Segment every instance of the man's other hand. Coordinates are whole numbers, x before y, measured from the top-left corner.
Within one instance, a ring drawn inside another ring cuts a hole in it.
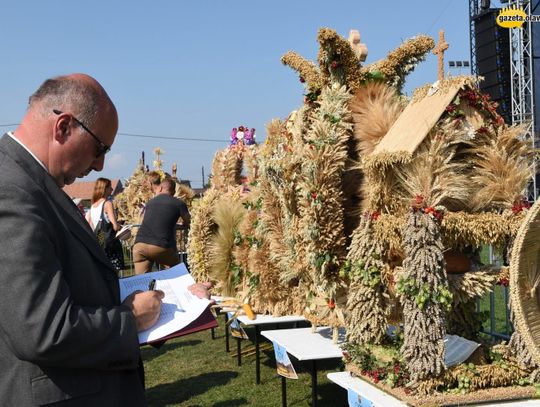
[[[194,284],[188,287],[189,291],[193,294],[200,298],[203,298],[210,299],[210,293],[209,291],[212,286],[212,282],[203,282],[205,283],[200,283]]]

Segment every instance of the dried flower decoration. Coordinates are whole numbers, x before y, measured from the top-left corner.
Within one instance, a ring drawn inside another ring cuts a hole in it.
[[[255,131],[255,127],[250,129],[246,126],[241,125],[237,129],[236,127],[232,129],[230,139],[230,146],[241,144],[239,145],[252,145],[256,144],[255,138],[256,136]]]

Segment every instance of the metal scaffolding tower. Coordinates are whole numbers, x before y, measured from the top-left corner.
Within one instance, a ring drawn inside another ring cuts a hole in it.
[[[525,126],[524,139],[530,140],[534,147],[540,147],[540,142],[539,135],[535,133],[534,79],[533,69],[532,34],[531,22],[525,22],[521,28],[515,28],[509,29],[511,52],[511,84],[512,106],[512,120],[513,124],[521,124]],[[529,185],[528,199],[535,202],[539,194],[537,185],[538,169],[535,162],[535,173]],[[531,16],[531,1],[527,0],[515,0],[508,3],[523,9],[527,16]]]
[[[511,82],[511,110],[512,124],[521,124],[525,126],[525,132],[523,138],[530,141],[534,147],[540,147],[540,136],[535,129],[535,100],[534,87],[533,48],[532,23],[526,21],[521,28],[509,28],[509,35],[511,58],[510,62]],[[477,75],[478,69],[476,52],[475,25],[474,18],[481,13],[481,3],[491,3],[480,0],[469,0],[471,75]],[[539,195],[538,186],[540,175],[535,162],[535,173],[532,177],[528,190],[528,201],[535,201]],[[510,0],[504,6],[515,6],[523,9],[527,16],[531,15],[531,3],[538,5],[538,0]]]

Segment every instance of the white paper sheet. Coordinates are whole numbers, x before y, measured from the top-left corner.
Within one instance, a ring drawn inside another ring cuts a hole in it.
[[[188,291],[187,287],[195,283],[188,271],[183,263],[168,269],[125,278],[119,280],[121,301],[136,290],[147,291],[149,283],[152,279],[156,279],[155,289],[162,290],[165,295],[163,302],[160,316],[158,322],[151,328],[139,333],[139,343],[144,343],[160,339],[185,327],[198,318],[208,306],[210,301],[206,299],[201,299],[192,294]]]

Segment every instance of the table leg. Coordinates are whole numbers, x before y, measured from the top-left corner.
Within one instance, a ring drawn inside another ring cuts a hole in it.
[[[228,314],[224,313],[225,327],[225,336],[226,352],[228,353],[230,352],[229,339],[229,328],[227,324],[226,325],[228,318],[227,320],[227,315]]]
[[[237,340],[237,365],[240,366],[241,366],[241,340],[240,338],[236,338]]]
[[[312,360],[312,368],[311,372],[312,380],[312,407],[316,407],[317,403],[317,371],[316,360]]]
[[[255,340],[254,338],[255,343],[255,347],[256,365],[256,384],[260,384],[260,357],[259,336],[259,326],[255,324]]]
[[[287,407],[287,401],[286,382],[286,378],[283,376],[281,376],[281,384],[282,402],[282,407]]]
[[[211,328],[211,339],[214,340],[215,338],[215,328]]]

